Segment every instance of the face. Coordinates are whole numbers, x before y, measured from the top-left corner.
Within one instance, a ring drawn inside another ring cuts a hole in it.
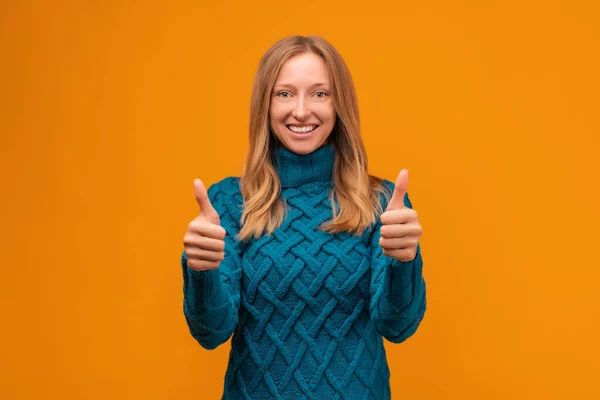
[[[291,57],[283,65],[274,85],[269,112],[269,119],[271,127],[275,135],[284,146],[291,151],[298,154],[308,154],[325,144],[335,124],[336,116],[333,101],[331,97],[331,87],[325,62],[321,57],[313,53],[309,52]]]

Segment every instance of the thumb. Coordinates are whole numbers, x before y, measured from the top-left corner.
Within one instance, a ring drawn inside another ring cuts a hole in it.
[[[386,209],[386,211],[391,210],[397,210],[401,209],[405,207],[404,200],[405,195],[407,191],[408,179],[408,169],[402,169],[399,174],[396,181],[395,185],[395,189]]]
[[[194,179],[194,192],[196,200],[200,208],[200,215],[206,218],[210,222],[218,224],[220,222],[218,214],[212,205],[208,197],[207,191],[203,183],[200,179]]]

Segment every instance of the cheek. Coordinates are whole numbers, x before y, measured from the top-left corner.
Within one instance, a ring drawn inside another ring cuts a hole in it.
[[[328,106],[324,107],[321,113],[322,116],[324,121],[329,124],[333,124],[335,121],[336,114],[333,105],[326,105]]]
[[[283,107],[277,105],[272,103],[271,107],[270,105],[269,116],[270,120],[274,122],[279,122],[285,115],[285,111]]]

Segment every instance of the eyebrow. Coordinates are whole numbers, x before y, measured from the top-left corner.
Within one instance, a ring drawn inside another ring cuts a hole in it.
[[[296,87],[292,84],[288,83],[278,83],[280,84],[275,84],[274,87],[283,87],[294,88]],[[315,88],[313,87],[323,86],[328,87],[329,85],[327,84],[329,83],[319,82],[310,86],[309,88]]]

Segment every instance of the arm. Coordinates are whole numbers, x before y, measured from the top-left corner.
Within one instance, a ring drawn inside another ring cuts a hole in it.
[[[383,254],[379,243],[381,222],[379,219],[372,233],[370,244],[372,264],[372,270],[370,286],[371,299],[370,306],[370,312],[376,331],[383,336],[390,342],[399,343],[403,342],[415,333],[423,318],[426,308],[426,285],[422,273],[423,263],[419,243],[416,256],[412,261],[402,262]],[[407,207],[412,208],[407,192],[403,202]],[[393,192],[394,184],[388,181],[384,181],[390,186]],[[383,203],[385,211],[387,205]]]
[[[207,191],[210,201],[219,215],[221,225],[226,231],[224,252],[225,256],[216,270],[195,271],[187,266],[187,258],[184,250],[181,259],[183,278],[183,291],[184,295],[183,308],[187,324],[191,334],[203,348],[213,349],[228,340],[237,325],[240,300],[241,259],[244,245],[236,240],[236,236],[239,230],[239,218],[241,214],[242,195],[239,191],[239,178],[229,177],[211,186]]]

